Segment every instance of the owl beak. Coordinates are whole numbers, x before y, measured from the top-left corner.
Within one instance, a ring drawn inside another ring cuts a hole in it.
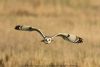
[[[22,26],[18,25],[14,28],[17,30],[20,30],[20,27]]]
[[[83,43],[83,39],[79,37],[79,41],[78,39],[77,43]]]

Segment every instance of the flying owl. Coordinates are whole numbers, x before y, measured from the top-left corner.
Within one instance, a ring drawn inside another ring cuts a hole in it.
[[[15,28],[16,30],[27,31],[35,31],[39,33],[43,38],[42,42],[44,42],[46,44],[50,44],[53,40],[54,38],[59,36],[60,37],[61,37],[65,40],[69,41],[73,43],[83,43],[83,39],[80,37],[75,35],[63,33],[59,33],[55,35],[51,36],[47,36],[42,33],[44,32],[39,31],[41,30],[33,27],[20,25],[16,25]]]

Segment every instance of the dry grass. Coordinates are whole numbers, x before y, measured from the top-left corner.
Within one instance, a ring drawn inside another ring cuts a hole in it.
[[[100,15],[100,4],[99,0],[0,0],[0,67],[100,67],[100,40]],[[84,43],[82,44],[73,44],[64,40],[60,38],[56,38],[54,42],[53,42],[49,45],[45,45],[45,44],[40,42],[40,41],[42,38],[35,32],[22,32],[14,30],[15,25],[18,25],[16,24],[28,25],[33,26],[39,28],[48,35],[53,35],[59,32],[62,32],[76,34],[80,36],[84,39]]]

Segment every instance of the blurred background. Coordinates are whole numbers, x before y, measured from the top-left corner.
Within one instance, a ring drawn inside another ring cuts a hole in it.
[[[0,67],[37,67],[35,66],[42,67],[88,67],[100,67],[100,1],[98,0],[0,0]],[[65,41],[61,38],[60,37],[56,38],[55,39],[51,44],[47,45],[41,42],[42,38],[37,32],[30,32],[18,31],[13,28],[17,25],[25,25],[32,26],[38,28],[47,35],[49,35],[51,36],[60,32],[65,33],[74,34],[79,36],[83,38],[83,43],[79,44],[76,44]]]

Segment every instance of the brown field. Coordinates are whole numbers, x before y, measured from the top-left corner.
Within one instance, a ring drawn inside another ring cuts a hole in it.
[[[98,0],[0,0],[0,67],[100,67],[100,1]],[[16,31],[14,28],[17,24],[33,26],[33,27],[40,28],[45,34],[49,35],[53,35],[60,32],[75,34],[82,37],[84,40],[85,41],[81,44],[76,44],[65,41],[61,38],[56,38],[51,44],[47,45],[39,41],[43,40],[42,39],[39,34],[38,34],[35,32],[26,32]]]

